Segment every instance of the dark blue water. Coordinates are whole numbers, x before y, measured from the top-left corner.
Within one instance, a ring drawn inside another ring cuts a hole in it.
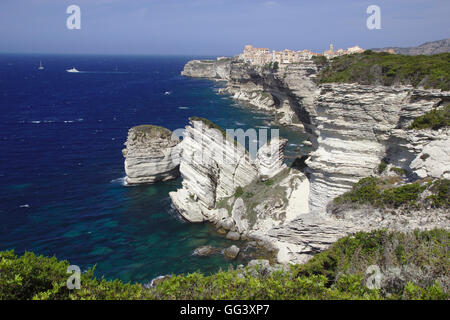
[[[60,56],[0,55],[0,250],[13,249],[20,255],[26,250],[45,255],[55,255],[85,269],[97,263],[97,274],[128,281],[147,282],[156,276],[169,273],[184,273],[198,270],[207,273],[229,266],[230,262],[220,255],[202,258],[191,255],[196,247],[209,244],[221,248],[231,244],[207,224],[190,224],[182,221],[171,208],[168,192],[180,187],[180,180],[148,186],[127,187],[121,183],[124,176],[122,151],[129,127],[141,124],[157,124],[173,130],[185,126],[192,115],[209,118],[224,128],[248,128],[265,124],[267,117],[237,106],[228,98],[215,94],[219,85],[207,80],[188,79],[179,75],[184,65],[192,57],[96,56]],[[281,134],[290,138],[290,143],[297,144],[301,142],[302,136],[283,129]],[[74,66],[83,73],[71,74],[64,71]],[[46,70],[36,71],[41,59]]]

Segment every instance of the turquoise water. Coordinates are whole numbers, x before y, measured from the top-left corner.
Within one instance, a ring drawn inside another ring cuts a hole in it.
[[[222,249],[233,243],[217,233],[210,224],[186,224],[172,208],[168,193],[180,187],[180,180],[144,186],[123,186],[123,158],[121,153],[129,127],[141,124],[157,124],[172,130],[186,126],[191,115],[208,118],[224,128],[249,128],[266,125],[269,116],[252,112],[235,104],[230,98],[215,94],[220,84],[207,80],[186,78],[179,75],[185,63],[194,57],[56,56],[0,55],[0,151],[2,158],[0,169],[0,250],[13,249],[20,255],[26,250],[45,255],[53,255],[86,269],[96,264],[96,274],[128,281],[146,283],[158,275],[199,271],[209,273],[228,266],[230,262],[221,255],[202,257],[193,256],[192,252],[199,246],[208,244]],[[304,136],[282,128],[281,135],[289,139],[288,153],[293,155]],[[70,74],[63,71],[74,66],[85,73]],[[45,67],[44,71],[36,71],[41,59]],[[245,262],[246,257],[231,262],[234,265]]]

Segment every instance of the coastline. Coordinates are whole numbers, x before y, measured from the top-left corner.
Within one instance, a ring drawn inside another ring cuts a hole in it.
[[[257,110],[275,108],[274,101],[279,106],[289,107],[301,120],[312,144],[312,152],[306,162],[305,172],[309,180],[308,194],[292,199],[296,203],[301,199],[309,198],[309,209],[307,213],[299,213],[293,219],[284,221],[280,224],[250,232],[247,236],[278,252],[278,263],[303,263],[308,260],[316,253],[322,251],[343,236],[360,231],[370,231],[380,227],[379,219],[387,219],[382,225],[390,229],[403,231],[417,228],[425,230],[436,227],[445,227],[445,220],[433,215],[420,219],[420,212],[414,212],[405,226],[400,221],[406,222],[404,218],[385,215],[382,211],[373,216],[367,216],[364,224],[358,221],[369,213],[363,211],[349,211],[348,217],[342,219],[329,212],[327,203],[334,198],[350,190],[357,181],[374,173],[379,163],[388,151],[392,167],[399,166],[410,172],[414,172],[414,167],[408,167],[427,144],[432,142],[448,144],[448,132],[444,130],[426,135],[428,140],[422,140],[413,148],[398,139],[413,141],[416,133],[406,128],[416,117],[429,111],[433,106],[449,99],[450,93],[432,89],[428,90],[416,89],[409,86],[396,86],[392,87],[354,84],[315,84],[314,79],[319,69],[310,63],[290,65],[275,73],[256,67],[251,67],[236,59],[224,61],[191,61],[187,63],[182,74],[186,76],[226,81],[226,88],[217,92],[230,94],[235,101],[249,103]],[[348,126],[354,127],[355,123],[346,124],[345,115],[346,111],[357,117],[356,122],[367,123],[366,116],[374,118],[367,131],[363,126],[358,130],[341,132]],[[380,118],[369,106],[381,101],[387,105],[383,108],[388,118]],[[347,145],[348,149],[341,160],[342,145]],[[344,119],[335,120],[338,114],[334,111],[344,113]],[[375,138],[369,131],[371,126],[376,127]],[[402,156],[405,152],[410,154],[405,164]],[[442,156],[440,166],[445,167],[446,156]],[[445,170],[437,174],[437,178],[444,177]],[[427,223],[417,223],[418,220],[428,219]],[[359,96],[364,96],[365,101],[361,104]],[[356,137],[364,142],[355,141]],[[343,168],[336,167],[337,163]],[[383,124],[376,124],[381,120]],[[396,140],[392,141],[392,135]]]

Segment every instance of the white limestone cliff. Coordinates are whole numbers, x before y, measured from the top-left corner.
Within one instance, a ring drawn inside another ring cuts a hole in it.
[[[222,131],[201,120],[191,120],[190,125],[186,127],[185,135],[181,144],[182,154],[180,169],[183,180],[181,189],[170,194],[175,206],[185,219],[192,222],[199,222],[203,214],[203,220],[208,220],[211,214],[209,210],[214,209],[218,200],[233,195],[237,187],[247,185],[258,176],[258,171],[245,148],[231,141],[226,140]],[[182,209],[180,204],[187,205],[196,209],[190,210]]]
[[[199,222],[208,221],[214,223],[217,227],[230,231],[233,237],[246,237],[253,231],[265,231],[289,218],[293,218],[295,210],[300,209],[307,213],[308,190],[306,177],[299,171],[287,168],[283,163],[284,151],[287,140],[275,138],[259,149],[255,159],[239,144],[225,139],[224,133],[206,120],[192,119],[186,129],[184,138],[180,145],[182,152],[180,170],[182,177],[182,188],[170,194],[174,207],[185,219],[191,222]],[[295,197],[298,201],[297,205],[288,202]],[[247,206],[248,201],[255,201],[256,205]],[[243,189],[242,194],[236,195],[238,188]],[[266,191],[266,195],[262,193],[256,190]],[[258,215],[256,219],[248,215]],[[278,191],[271,193],[271,189]]]
[[[374,173],[383,158],[393,165],[404,169],[409,173],[419,176],[448,177],[448,155],[446,151],[438,152],[439,148],[448,146],[448,130],[442,130],[436,134],[430,133],[426,130],[409,130],[408,127],[414,119],[450,100],[450,91],[415,89],[411,86],[391,86],[349,84],[345,83],[315,84],[315,78],[319,68],[312,62],[288,65],[275,72],[259,67],[251,66],[241,61],[230,61],[229,66],[229,73],[222,79],[227,81],[226,91],[235,98],[258,109],[269,111],[279,116],[279,123],[290,125],[300,121],[309,135],[314,150],[307,161],[310,184],[310,207],[312,211],[323,212],[327,203],[333,198],[349,190],[353,184],[362,178]]]
[[[161,127],[150,125],[141,125],[130,129],[128,135],[123,152],[125,159],[126,182],[129,184],[146,184],[154,183],[158,181],[165,181],[179,177],[180,151],[178,138],[172,136],[172,131]]]
[[[374,173],[383,158],[391,164],[404,169],[409,173],[427,168],[415,167],[412,162],[423,150],[432,141],[448,140],[448,134],[443,131],[438,135],[429,135],[424,137],[422,133],[407,129],[414,118],[427,112],[439,105],[443,99],[449,99],[450,92],[442,92],[438,90],[418,90],[408,86],[389,87],[352,84],[322,84],[320,88],[320,93],[316,99],[315,115],[310,119],[316,128],[315,133],[317,137],[317,148],[306,162],[311,183],[310,206],[312,210],[322,210],[331,199],[349,190],[354,183],[361,179]],[[448,160],[443,153],[440,162],[431,165],[439,167],[443,170],[448,170]]]

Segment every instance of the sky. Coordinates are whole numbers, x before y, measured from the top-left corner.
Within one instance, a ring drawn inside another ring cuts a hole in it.
[[[241,53],[245,44],[279,50],[287,49],[297,50],[308,49],[318,52],[325,51],[332,42],[335,49],[359,45],[362,49],[393,46],[403,47],[420,45],[425,42],[449,38],[450,22],[450,1],[446,0],[244,0],[0,0],[0,53],[53,53],[76,54],[155,54],[222,55],[229,56]],[[69,30],[65,24],[69,15],[65,12],[69,5],[78,5],[81,10],[81,29]],[[365,24],[369,15],[366,11],[369,5],[379,5],[381,12],[381,29],[369,30]]]

